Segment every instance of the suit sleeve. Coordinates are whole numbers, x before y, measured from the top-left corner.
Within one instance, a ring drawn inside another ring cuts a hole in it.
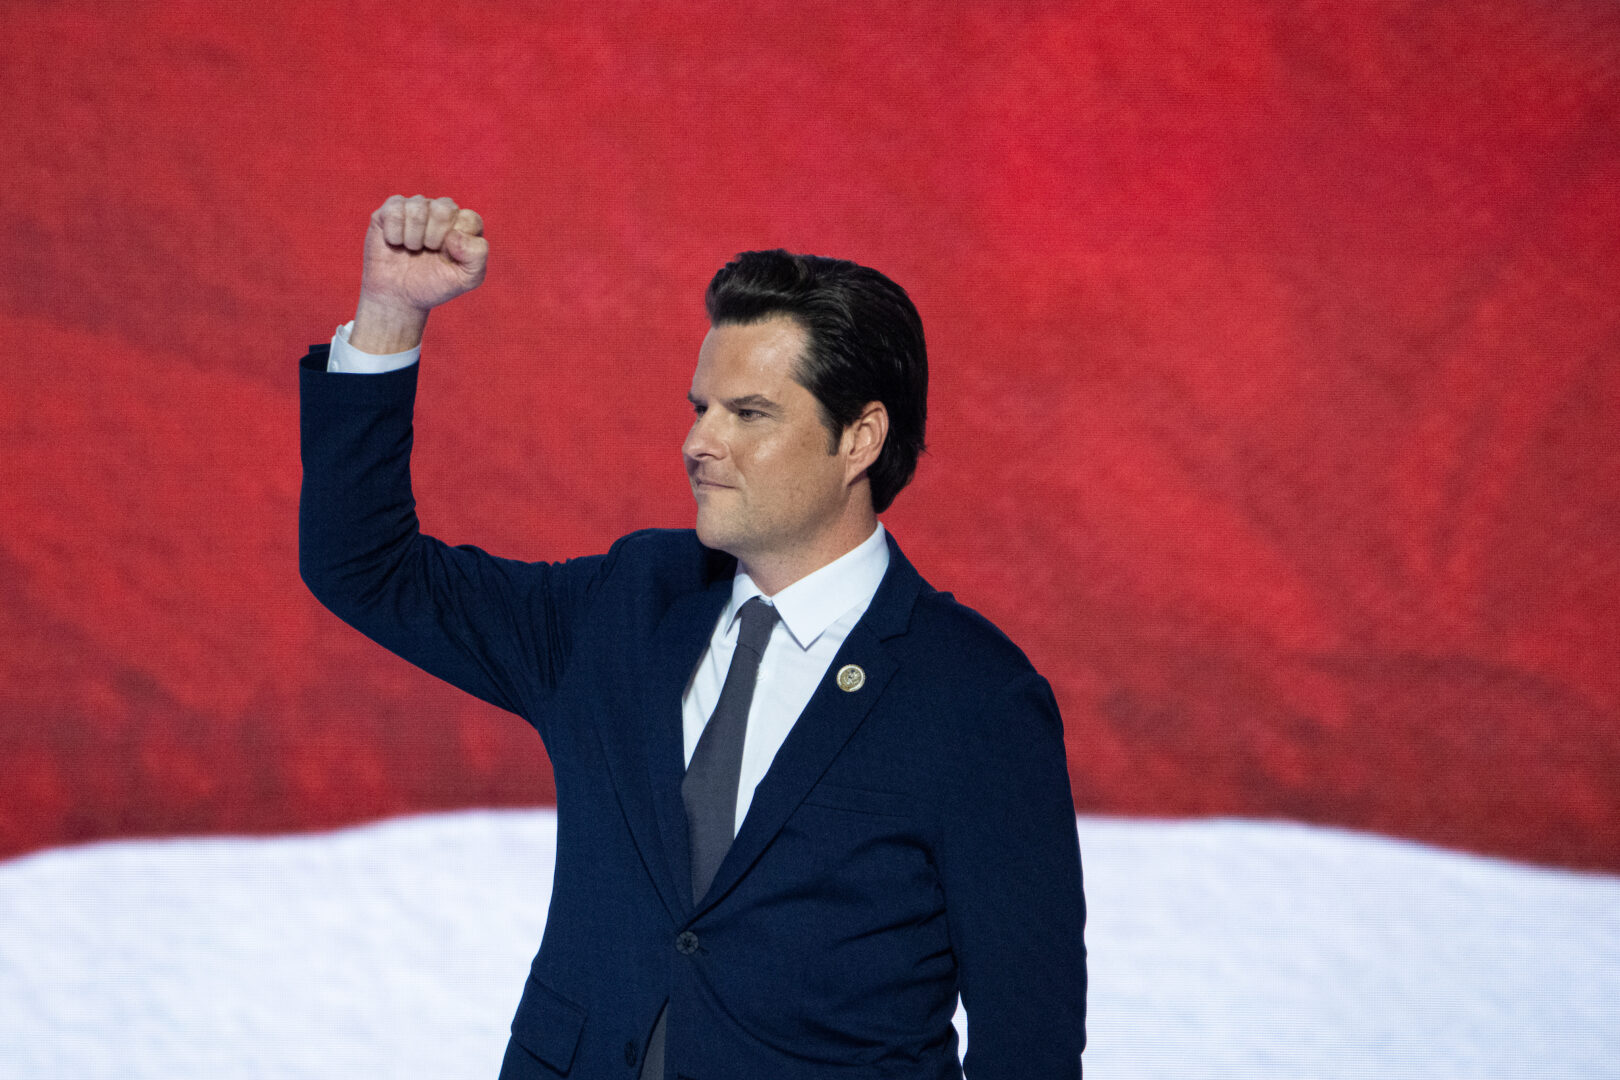
[[[524,715],[539,726],[545,700],[560,678],[570,652],[574,632],[610,559],[601,556],[555,564],[522,562],[494,557],[472,546],[453,547],[420,533],[410,481],[412,422],[418,366],[372,376],[326,373],[327,347],[317,345],[301,362],[301,451],[304,470],[299,513],[300,576],[320,602],[340,618],[381,645],[436,676],[499,707]]]
[[[1065,757],[1061,718],[1047,681],[1031,670],[999,692],[952,759],[959,763],[945,804],[939,867],[969,1033],[964,1067],[967,1080],[1012,1080],[1037,1076],[1047,1080],[1079,1080],[1084,1043],[1087,977],[1084,939],[1085,908],[1076,822]]]

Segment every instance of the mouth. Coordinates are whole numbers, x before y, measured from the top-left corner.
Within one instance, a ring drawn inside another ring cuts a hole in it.
[[[698,477],[691,477],[690,480],[691,485],[695,491],[703,491],[726,490],[731,486],[723,484],[710,480]]]

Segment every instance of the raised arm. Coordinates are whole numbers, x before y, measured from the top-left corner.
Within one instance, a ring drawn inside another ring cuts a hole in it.
[[[329,374],[324,346],[312,350],[301,366],[301,430],[304,471],[299,520],[301,576],[317,598],[343,620],[403,658],[489,702],[526,716],[545,733],[540,708],[557,681],[604,559],[592,557],[554,565],[499,559],[473,547],[452,547],[419,532],[409,471],[417,366],[375,375]],[[479,216],[449,200],[395,197],[373,212],[366,235],[363,283],[349,344],[365,352],[397,352],[418,345],[430,310],[480,284],[488,252]]]

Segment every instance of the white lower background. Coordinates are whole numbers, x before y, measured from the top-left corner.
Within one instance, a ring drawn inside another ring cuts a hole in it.
[[[0,864],[0,1079],[425,1077],[493,1080],[549,899],[556,819],[548,810],[428,815],[318,836],[131,842],[58,850]],[[1090,910],[1091,1006],[1088,1078],[1353,1078],[1620,1077],[1620,877],[1543,870],[1375,837],[1284,823],[1224,821],[1161,822],[1079,819]]]

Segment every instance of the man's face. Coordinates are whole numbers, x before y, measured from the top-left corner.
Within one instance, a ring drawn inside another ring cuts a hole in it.
[[[829,452],[829,435],[815,397],[793,377],[807,344],[807,333],[794,319],[782,316],[751,324],[713,326],[702,344],[690,394],[696,416],[682,448],[685,465],[697,504],[697,533],[704,545],[733,554],[749,569],[754,564],[792,565],[808,560],[804,573],[819,566],[820,550],[843,521],[849,495],[843,456]]]

